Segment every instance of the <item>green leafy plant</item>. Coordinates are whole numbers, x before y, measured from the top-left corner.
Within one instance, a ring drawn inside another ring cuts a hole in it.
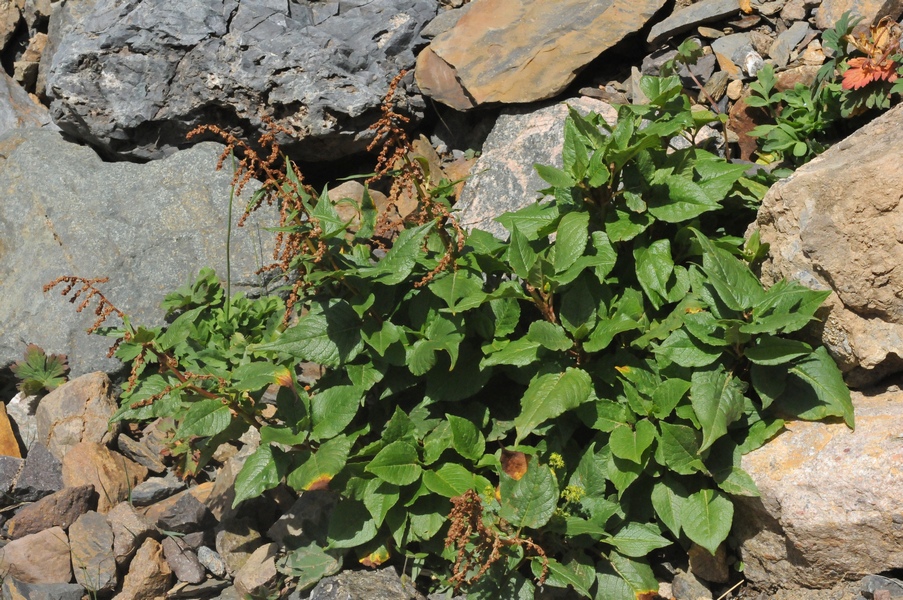
[[[61,354],[53,354],[47,355],[43,349],[36,345],[29,343],[24,353],[24,359],[15,363],[10,367],[13,373],[21,382],[16,386],[20,391],[28,395],[33,395],[43,391],[48,393],[66,382],[66,374],[69,369],[66,356]]]
[[[281,206],[279,263],[289,275],[289,312],[279,298],[227,299],[211,271],[165,300],[175,319],[165,328],[125,327],[108,332],[122,340],[116,354],[134,367],[117,419],[173,418],[178,424],[173,442],[187,472],[198,469],[219,445],[256,426],[262,441],[235,479],[236,505],[283,483],[303,494],[325,494],[335,501],[328,519],[310,523],[278,566],[304,589],[353,560],[368,567],[394,561],[422,585],[436,591],[464,590],[473,598],[531,598],[538,583],[605,600],[634,599],[658,589],[646,556],[664,546],[697,544],[713,553],[725,542],[733,521],[733,497],[759,493],[739,459],[781,430],[785,415],[806,419],[837,417],[854,426],[849,393],[828,353],[788,337],[808,324],[826,295],[786,281],[765,290],[748,266],[765,252],[754,235],[744,246],[741,233],[764,189],[737,166],[693,145],[676,150],[668,146],[675,135],[694,141],[703,126],[719,119],[709,110],[693,110],[676,77],[641,79],[648,106],[621,106],[615,124],[571,110],[564,126],[563,168],[535,165],[553,199],[498,217],[510,235],[504,242],[481,230],[465,235],[451,217],[450,181],[431,185],[422,166],[406,152],[406,138],[388,101],[377,129],[385,149],[379,171],[393,177],[393,194],[413,193],[421,208],[398,228],[387,228],[366,195],[354,219],[342,220],[327,195],[307,188],[290,162],[281,176],[270,170],[259,199],[272,195]],[[307,361],[324,366],[324,374],[310,386],[300,386],[295,373]]]
[[[762,158],[785,159],[790,165],[799,166],[825,150],[838,137],[837,130],[842,121],[872,110],[885,110],[891,106],[892,95],[903,92],[903,84],[895,82],[903,71],[900,47],[900,26],[886,18],[870,28],[868,35],[852,33],[862,18],[853,18],[846,11],[832,29],[824,32],[823,43],[831,58],[820,68],[812,87],[798,83],[794,88],[781,91],[775,89],[776,77],[772,66],[766,65],[757,75],[757,80],[749,85],[752,94],[745,102],[750,106],[763,108],[773,122],[757,126],[750,134],[761,139],[760,146]],[[847,48],[851,46],[863,56],[851,56]]]

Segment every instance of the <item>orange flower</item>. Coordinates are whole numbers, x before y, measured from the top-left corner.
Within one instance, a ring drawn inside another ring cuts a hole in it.
[[[887,60],[877,63],[869,57],[858,57],[847,60],[849,67],[843,74],[842,88],[848,90],[856,90],[864,87],[874,81],[880,80],[884,80],[890,83],[894,82],[897,78],[896,65],[893,61]]]

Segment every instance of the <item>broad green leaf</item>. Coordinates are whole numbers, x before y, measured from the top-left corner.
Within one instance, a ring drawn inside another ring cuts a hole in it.
[[[518,481],[503,474],[500,480],[500,487],[501,505],[500,516],[509,522],[515,527],[539,528],[546,524],[554,513],[558,498],[558,487],[553,473],[547,466],[534,463],[528,467],[527,472]]]
[[[350,439],[343,435],[334,438],[322,444],[316,451],[303,453],[300,459],[300,466],[290,473],[287,478],[287,484],[297,491],[303,491],[326,488],[333,477],[339,473],[345,466],[352,444]]]
[[[269,343],[251,345],[253,351],[272,351],[285,353],[298,359],[309,361],[335,368],[354,359],[363,348],[360,319],[349,303],[339,300],[329,304],[300,318],[298,323],[284,332],[278,339]]]
[[[656,449],[656,460],[660,464],[681,475],[690,475],[697,472],[706,472],[705,466],[699,457],[699,451],[701,434],[696,430],[687,426],[663,422],[658,423],[661,430],[658,445]]]
[[[383,448],[365,468],[366,472],[372,473],[384,481],[401,486],[411,484],[421,477],[422,468],[419,463],[417,449],[410,443],[403,441],[396,441]]]
[[[564,329],[559,325],[551,323],[547,321],[534,321],[530,326],[527,336],[528,340],[535,342],[550,350],[564,351],[569,349],[573,346],[573,342],[569,339]]]
[[[641,76],[639,83],[640,89],[652,105],[656,106],[660,106],[680,93],[682,86],[679,78],[675,76],[663,77]]]
[[[490,308],[495,318],[495,326],[494,337],[501,338],[513,333],[520,319],[521,312],[519,303],[514,298],[499,298],[490,301]]]
[[[365,342],[373,348],[380,356],[384,356],[387,349],[394,343],[399,341],[403,333],[403,329],[388,321],[383,321],[380,325],[373,321],[369,321],[362,332],[362,336]]]
[[[457,309],[462,300],[470,298],[484,299],[487,295],[482,291],[483,281],[480,275],[467,269],[462,268],[453,270],[440,277],[434,279],[429,286],[430,291],[443,300],[452,312]]]
[[[727,433],[727,427],[741,416],[743,407],[743,396],[735,379],[721,369],[713,371],[698,371],[693,373],[690,395],[691,404],[701,426],[703,433],[702,443],[699,450],[701,452],[708,448],[719,438]]]
[[[606,222],[605,231],[611,242],[619,242],[632,240],[647,229],[655,220],[649,212],[638,213],[616,209],[606,214]]]
[[[704,344],[689,336],[685,330],[681,328],[675,331],[654,350],[656,355],[684,367],[704,367],[712,364],[721,358],[721,350],[717,348]]]
[[[654,405],[653,415],[661,419],[668,417],[690,388],[691,383],[685,380],[673,378],[664,381],[655,388],[652,395],[652,401]]]
[[[409,277],[421,252],[421,248],[427,235],[434,228],[434,223],[430,222],[422,225],[406,229],[401,232],[388,253],[375,267],[360,269],[360,275],[366,277],[372,277],[377,281],[386,285],[397,285]]]
[[[261,444],[245,461],[235,480],[234,486],[235,496],[232,505],[233,509],[244,500],[260,496],[264,491],[274,488],[280,483],[282,475],[274,459],[270,444]]]
[[[478,461],[483,455],[485,451],[485,439],[482,433],[476,425],[469,420],[461,417],[445,414],[451,429],[453,447],[460,455],[472,461]]]
[[[371,479],[366,484],[363,491],[363,495],[360,499],[363,503],[373,518],[376,527],[381,527],[390,509],[398,503],[400,495],[398,487],[377,479]]]
[[[167,327],[166,331],[157,337],[157,342],[161,348],[168,350],[185,341],[190,334],[201,313],[209,307],[206,306],[200,306],[183,313]],[[26,359],[26,363],[31,362]]]
[[[459,496],[474,488],[474,476],[464,467],[458,464],[452,463],[447,463],[435,471],[427,470],[423,472],[423,484],[431,491],[445,497],[450,498]]]
[[[652,505],[661,522],[676,536],[680,536],[683,507],[688,495],[684,487],[679,483],[670,478],[666,477],[654,484],[651,496]]]
[[[584,338],[594,327],[596,323],[596,313],[598,306],[598,300],[585,282],[584,278],[580,278],[564,292],[560,293],[561,303],[559,314],[561,325],[578,340]]]
[[[534,168],[543,180],[555,187],[568,188],[577,184],[573,177],[564,171],[555,167],[540,164],[536,163]]]
[[[517,435],[516,446],[540,424],[578,406],[589,399],[592,392],[592,381],[585,371],[575,368],[569,368],[563,373],[553,373],[539,376],[531,382],[521,401],[521,412],[514,419]]]
[[[356,500],[344,499],[332,509],[329,520],[328,534],[329,548],[354,548],[374,538],[377,533],[377,527],[370,513],[362,502]]]
[[[817,397],[818,403],[804,409],[806,401],[801,395],[785,394],[782,398],[782,405],[794,411],[797,416],[806,419],[819,419],[829,416],[841,416],[850,429],[855,428],[854,412],[849,389],[846,385],[837,366],[824,347],[819,347],[807,358],[799,361],[790,369],[790,373]]]
[[[638,464],[643,462],[643,454],[652,444],[655,439],[656,428],[647,418],[636,422],[633,428],[627,425],[616,427],[611,433],[609,443],[612,454],[616,457],[631,461]]]
[[[562,588],[572,587],[585,597],[590,597],[590,589],[595,580],[595,568],[590,564],[581,564],[575,560],[571,560],[564,564],[553,558],[534,557],[531,561],[531,567],[534,577],[538,578],[542,574],[544,565],[547,570],[545,585]]]
[[[630,557],[641,558],[646,556],[655,550],[671,545],[671,541],[661,536],[653,526],[634,522],[629,522],[611,538],[607,542],[614,546],[620,554]]]
[[[746,264],[723,249],[716,246],[706,237],[694,229],[693,231],[703,250],[703,269],[708,277],[708,282],[714,287],[720,298],[728,308],[738,311],[748,311],[766,295],[762,285]]]
[[[573,119],[566,118],[564,128],[564,141],[562,151],[563,166],[566,173],[570,174],[575,180],[580,180],[584,178],[589,161],[589,155],[587,151],[586,144],[587,140],[582,139]]]
[[[232,418],[229,406],[219,399],[204,399],[192,404],[185,416],[177,432],[177,439],[184,439],[192,437],[211,437],[225,430],[231,422]]]
[[[767,335],[763,335],[757,339],[755,345],[744,350],[744,354],[751,362],[765,366],[784,364],[798,357],[809,355],[812,351],[812,347],[803,342]]]
[[[332,438],[342,432],[355,417],[360,407],[364,392],[360,389],[353,386],[333,386],[314,395],[311,400],[311,409],[313,426],[312,439],[316,441]]]
[[[733,503],[717,490],[703,489],[687,498],[683,503],[681,510],[681,520],[683,531],[690,539],[709,551],[714,556],[718,547],[727,537],[730,531],[733,520]]]
[[[507,260],[515,274],[522,279],[527,280],[531,270],[535,264],[538,258],[536,253],[530,246],[526,237],[515,227],[511,235],[511,242],[508,249]]]
[[[302,591],[313,586],[323,578],[336,574],[341,570],[342,560],[332,555],[315,545],[311,545],[292,551],[277,562],[277,570],[293,578],[298,578],[296,590]]]
[[[580,211],[569,213],[563,216],[557,230],[555,245],[555,256],[553,265],[556,273],[561,273],[567,269],[580,257],[584,255],[589,237],[588,229],[589,213]]]
[[[567,485],[579,487],[584,490],[588,496],[603,497],[606,491],[607,471],[607,461],[605,456],[601,456],[595,449],[595,441],[585,450]]]
[[[525,236],[532,239],[538,237],[542,231],[548,231],[553,223],[557,220],[559,215],[558,208],[554,203],[545,202],[541,203],[532,203],[514,212],[508,212],[494,219],[502,224],[509,232],[516,228]]]
[[[240,366],[233,370],[232,375],[232,385],[236,390],[251,391],[255,391],[267,387],[276,382],[276,375],[284,369],[282,366],[268,362],[252,362]]]
[[[260,441],[264,443],[275,443],[290,446],[301,444],[305,442],[307,438],[308,432],[303,430],[297,431],[289,427],[262,426],[259,431],[260,433]]]
[[[734,496],[742,496],[759,497],[760,493],[757,486],[751,476],[739,466],[730,466],[732,467],[713,472],[713,477],[719,488],[725,492]]]
[[[637,278],[646,294],[655,307],[659,307],[668,293],[668,281],[674,271],[674,267],[669,240],[657,240],[646,246],[636,246],[634,252]]]
[[[711,200],[706,192],[702,187],[685,176],[671,175],[663,178],[662,182],[667,188],[669,194],[654,194],[648,200],[648,212],[656,218],[669,223],[679,223],[688,221],[706,212],[719,209],[719,204]]]
[[[442,527],[451,508],[449,499],[433,494],[420,498],[409,510],[409,518],[412,536],[416,539],[423,540],[428,540],[434,537]]]
[[[608,459],[608,466],[607,470],[609,479],[618,491],[619,497],[634,483],[645,470],[645,464],[640,464],[629,460],[618,458],[609,452]]]
[[[738,181],[748,168],[746,164],[732,164],[716,157],[711,160],[697,161],[694,168],[700,177],[697,182],[704,190],[711,200],[718,202],[727,197],[733,187],[734,183]]]
[[[480,363],[481,368],[498,365],[506,364],[518,366],[524,366],[532,364],[538,359],[538,352],[542,346],[538,342],[529,340],[526,336],[520,339],[515,340],[505,345],[499,350],[489,353]]]
[[[585,424],[591,428],[599,431],[608,432],[612,431],[623,424],[632,422],[632,418],[629,414],[629,410],[623,403],[607,400],[596,400],[580,407],[579,413]]]
[[[437,361],[437,351],[441,349],[441,343],[434,340],[424,339],[420,339],[408,348],[406,355],[406,364],[412,375],[419,377],[425,374],[434,367]]]
[[[644,594],[650,594],[657,593],[658,589],[658,582],[655,577],[650,566],[644,561],[624,556],[617,552],[611,552],[609,556],[611,568],[623,579],[634,593],[634,600]]]
[[[770,367],[753,364],[750,368],[750,379],[753,388],[758,395],[762,404],[762,408],[767,408],[781,397],[787,389],[787,384],[789,377],[789,373],[786,367]]]

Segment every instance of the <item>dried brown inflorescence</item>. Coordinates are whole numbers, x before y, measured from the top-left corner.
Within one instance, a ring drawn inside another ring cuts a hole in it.
[[[81,299],[80,303],[75,310],[79,313],[89,306],[92,300],[97,300],[97,305],[93,313],[98,317],[86,333],[94,333],[106,320],[111,315],[115,315],[121,319],[125,316],[123,312],[113,305],[96,286],[97,284],[108,283],[108,277],[90,279],[73,276],[60,276],[42,287],[45,294],[58,285],[65,283],[66,285],[60,294],[67,297],[75,289],[68,301],[73,304]],[[110,349],[107,356],[111,357],[119,343],[119,339]]]
[[[450,582],[454,584],[456,593],[463,585],[471,585],[477,581],[502,557],[501,552],[502,548],[516,546],[533,552],[544,559],[543,569],[538,582],[542,586],[547,575],[548,565],[545,551],[530,538],[505,535],[495,528],[489,527],[484,523],[482,502],[478,494],[472,489],[464,494],[451,499],[453,507],[449,515],[450,526],[445,541],[445,548],[455,547],[457,552]],[[467,576],[475,570],[473,576]]]

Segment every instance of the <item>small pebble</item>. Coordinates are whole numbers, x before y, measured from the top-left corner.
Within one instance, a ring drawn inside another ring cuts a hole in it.
[[[729,98],[734,101],[738,100],[741,96],[743,91],[744,85],[741,80],[735,80],[730,82],[727,86],[726,93]]]
[[[224,577],[226,573],[226,563],[220,554],[206,546],[200,546],[197,551],[197,556],[200,563],[212,574],[216,577]]]

